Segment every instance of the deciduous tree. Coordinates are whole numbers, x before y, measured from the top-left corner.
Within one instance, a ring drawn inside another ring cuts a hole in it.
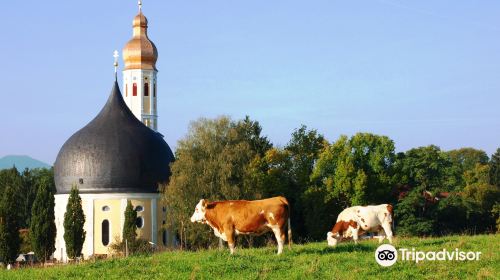
[[[221,117],[213,120],[203,119],[191,123],[188,134],[185,138],[179,141],[176,152],[176,160],[171,166],[172,175],[168,186],[163,187],[163,197],[169,210],[167,217],[167,222],[169,226],[177,231],[182,238],[183,242],[187,239],[190,248],[204,247],[208,245],[217,246],[218,242],[207,226],[190,223],[189,218],[198,202],[202,198],[213,200],[244,199],[257,199],[262,198],[262,192],[253,185],[245,183],[249,166],[256,156],[263,154],[270,145],[266,138],[260,135],[261,129],[259,124],[248,119],[237,122],[233,121],[227,117]]]
[[[289,155],[290,168],[288,177],[291,178],[288,188],[289,190],[287,196],[292,206],[292,223],[295,236],[302,239],[306,239],[310,236],[309,231],[315,231],[318,225],[313,228],[309,227],[306,221],[313,218],[311,216],[319,214],[309,208],[303,209],[303,204],[311,205],[317,202],[309,195],[305,194],[311,184],[310,178],[315,164],[324,148],[328,146],[328,142],[317,130],[309,129],[304,125],[292,132],[291,139],[285,147],[285,150]],[[306,201],[311,198],[313,201]]]
[[[461,148],[459,149],[453,150],[446,152],[450,159],[452,164],[449,171],[450,175],[450,185],[455,185],[454,189],[458,191],[466,185],[464,176],[466,172],[473,170],[476,166],[477,163],[483,165],[488,164],[489,159],[487,155],[484,151],[472,148]]]
[[[312,174],[311,179],[314,183],[319,184],[325,187],[328,194],[328,199],[335,199],[344,208],[349,206],[370,203],[380,203],[387,202],[387,197],[391,190],[392,169],[395,156],[394,151],[394,142],[387,137],[366,133],[358,133],[349,139],[345,136],[341,136],[338,140],[322,152]]]

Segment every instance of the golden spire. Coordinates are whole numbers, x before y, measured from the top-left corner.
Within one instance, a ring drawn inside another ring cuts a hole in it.
[[[158,55],[156,47],[152,41],[148,38],[147,33],[148,23],[147,19],[142,12],[142,1],[138,1],[139,9],[139,13],[134,17],[133,24],[133,37],[125,46],[123,50],[123,57],[125,66],[124,70],[133,69],[156,70],[156,63]]]

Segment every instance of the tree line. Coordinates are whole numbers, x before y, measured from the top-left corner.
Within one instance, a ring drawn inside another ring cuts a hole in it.
[[[56,229],[54,221],[54,198],[55,188],[52,169],[26,169],[21,173],[14,167],[10,169],[0,170],[0,262],[5,264],[14,262],[20,252],[27,253],[33,250],[37,257],[42,260],[46,260],[52,253],[56,249],[54,245],[56,233]]]
[[[472,148],[444,151],[433,145],[411,149],[405,152],[396,153],[394,141],[385,136],[368,133],[358,133],[350,137],[342,135],[332,143],[315,130],[302,126],[294,130],[289,141],[284,147],[276,147],[262,133],[262,128],[258,122],[247,118],[240,120],[222,117],[214,119],[200,119],[191,123],[188,134],[178,142],[175,162],[170,165],[172,174],[168,184],[161,186],[162,197],[168,209],[166,229],[174,232],[185,247],[196,248],[219,245],[207,226],[189,223],[194,207],[201,198],[212,200],[258,199],[281,195],[290,201],[295,241],[324,240],[340,211],[349,206],[385,203],[394,204],[395,234],[423,236],[457,233],[480,233],[497,231],[500,227],[500,148],[490,158],[484,151]],[[55,187],[52,169],[17,170],[17,168],[0,170],[0,262],[12,263],[20,252],[34,251],[39,260],[45,260],[55,251],[54,197]],[[70,194],[64,222],[66,247],[70,258],[80,257],[85,235],[83,230],[84,218],[78,191],[75,187]],[[240,242],[263,243],[265,239],[242,237]],[[147,242],[132,241],[132,248],[147,248]],[[123,235],[135,240],[134,231],[123,228]],[[126,224],[134,225],[134,213],[129,212]],[[123,243],[118,242],[115,247],[123,251]]]
[[[172,175],[169,184],[162,186],[163,198],[168,208],[167,227],[174,230],[188,248],[217,247],[218,241],[207,226],[189,223],[189,218],[197,202],[202,198],[211,200],[258,199],[281,195],[290,200],[292,215],[292,226],[297,242],[312,240],[324,240],[327,232],[333,225],[339,212],[348,206],[387,203],[395,205],[395,234],[420,236],[439,235],[453,233],[474,233],[493,232],[500,227],[500,148],[489,158],[484,151],[472,148],[444,151],[433,145],[411,149],[405,152],[396,153],[394,141],[385,136],[368,133],[358,133],[350,137],[343,135],[331,143],[316,130],[302,126],[294,130],[289,141],[284,147],[277,147],[261,134],[262,129],[259,123],[248,118],[234,121],[226,116],[214,119],[200,119],[191,123],[187,136],[178,142],[175,161],[171,166]],[[241,242],[260,242],[243,237]]]

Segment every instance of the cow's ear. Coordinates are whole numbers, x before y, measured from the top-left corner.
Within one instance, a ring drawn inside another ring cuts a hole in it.
[[[200,200],[202,208],[206,208],[206,207],[208,203],[208,201],[204,199],[202,199]]]

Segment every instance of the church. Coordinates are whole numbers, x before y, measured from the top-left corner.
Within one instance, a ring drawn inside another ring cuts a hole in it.
[[[158,131],[157,94],[157,70],[156,65],[158,54],[156,47],[147,34],[148,22],[142,11],[142,4],[139,0],[139,12],[133,20],[133,36],[123,49],[124,68],[122,93],[116,80],[106,103],[96,117],[70,137],[63,145],[58,154],[54,166],[54,173],[57,192],[55,196],[55,221],[57,229],[54,258],[60,261],[68,261],[64,238],[64,217],[71,187],[76,186],[79,190],[86,220],[84,226],[86,236],[82,251],[83,257],[88,258],[94,255],[106,255],[111,253],[110,245],[121,238],[124,221],[124,213],[127,203],[131,202],[138,215],[136,222],[138,237],[149,241],[158,246],[173,246],[175,239],[164,227],[167,210],[162,204],[158,188],[159,184],[168,182],[171,173],[168,165],[174,161],[174,155],[162,135]]]

